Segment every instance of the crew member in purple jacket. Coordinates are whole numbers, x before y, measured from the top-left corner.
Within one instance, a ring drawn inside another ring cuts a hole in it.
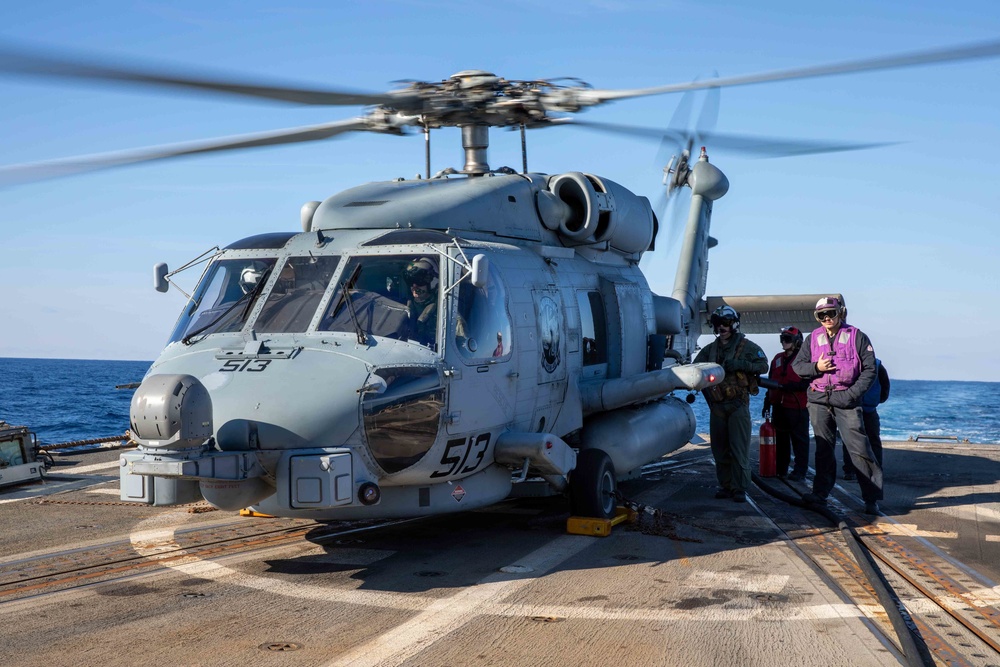
[[[807,392],[808,408],[816,443],[815,465],[816,471],[812,492],[802,497],[804,501],[823,505],[836,482],[836,437],[838,430],[855,466],[866,514],[879,514],[878,500],[882,499],[882,471],[865,431],[862,412],[862,397],[876,379],[877,370],[874,351],[867,334],[846,323],[846,308],[838,297],[824,297],[817,302],[814,313],[821,325],[809,335],[791,366],[800,377],[811,381]]]

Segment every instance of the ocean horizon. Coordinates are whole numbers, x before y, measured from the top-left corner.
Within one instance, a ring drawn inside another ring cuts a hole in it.
[[[129,424],[129,408],[133,390],[114,387],[141,381],[152,361],[97,360],[0,357],[0,420],[32,429],[43,444],[51,444],[124,434]],[[947,437],[977,443],[1000,444],[1000,383],[979,381],[891,380],[891,398],[879,407],[883,440],[907,440],[918,436]],[[700,394],[692,406],[696,415],[698,432],[708,432],[708,408]],[[762,421],[763,390],[752,398],[750,408],[755,434]],[[686,392],[675,392],[681,398]]]

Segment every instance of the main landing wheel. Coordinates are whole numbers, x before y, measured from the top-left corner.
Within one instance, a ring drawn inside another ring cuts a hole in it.
[[[574,516],[609,519],[614,517],[617,501],[616,497],[617,485],[613,463],[608,455],[601,449],[583,449],[578,454],[576,467],[570,474],[570,491],[571,511]]]

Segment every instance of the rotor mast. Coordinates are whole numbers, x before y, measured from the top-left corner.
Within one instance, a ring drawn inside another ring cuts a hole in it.
[[[463,173],[472,176],[482,176],[490,171],[487,155],[489,144],[489,126],[485,124],[476,123],[461,125],[462,146],[465,154],[465,162]]]

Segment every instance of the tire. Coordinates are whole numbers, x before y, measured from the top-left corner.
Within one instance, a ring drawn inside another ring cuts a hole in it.
[[[578,454],[576,467],[572,472],[570,478],[570,493],[571,513],[575,516],[609,519],[614,517],[617,504],[617,482],[613,463],[607,453],[599,449],[583,449]]]

